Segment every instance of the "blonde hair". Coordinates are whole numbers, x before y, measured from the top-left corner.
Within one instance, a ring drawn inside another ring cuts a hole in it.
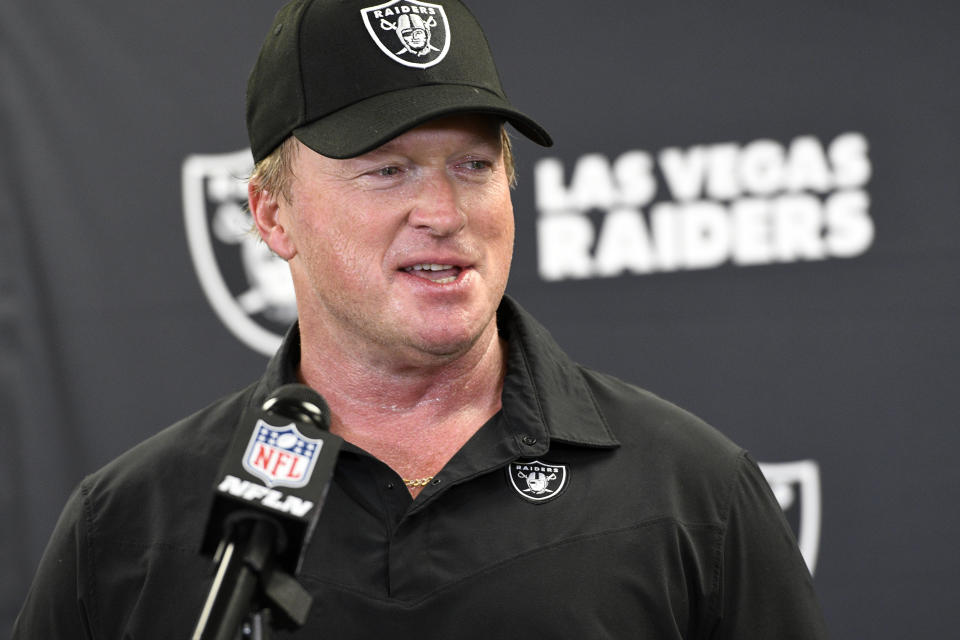
[[[299,149],[294,137],[290,136],[267,156],[256,165],[249,179],[254,191],[258,195],[266,192],[282,198],[287,202],[291,202],[291,182],[294,177],[293,168],[294,162]],[[514,187],[516,183],[516,170],[511,141],[505,127],[500,126],[500,136],[504,165],[510,187]]]
[[[508,180],[508,183],[511,188],[515,187],[517,182],[517,176],[515,162],[512,150],[512,144],[506,128],[501,125],[500,130],[500,136],[504,166]]]
[[[248,181],[256,195],[261,195],[265,192],[283,198],[286,202],[291,202],[291,183],[294,176],[293,169],[294,160],[299,151],[296,139],[290,136],[266,157],[257,163]]]

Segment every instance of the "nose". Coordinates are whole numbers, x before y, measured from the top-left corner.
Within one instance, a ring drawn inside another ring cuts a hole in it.
[[[452,177],[443,172],[431,173],[423,178],[421,187],[408,217],[408,223],[412,226],[438,237],[454,235],[466,226],[467,220],[457,188]]]

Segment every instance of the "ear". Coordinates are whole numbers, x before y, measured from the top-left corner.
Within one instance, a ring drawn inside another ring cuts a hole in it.
[[[284,221],[289,213],[289,204],[283,198],[268,191],[259,189],[251,181],[248,185],[248,196],[249,208],[255,225],[261,237],[271,250],[283,259],[288,261],[296,255],[297,251],[292,237]]]

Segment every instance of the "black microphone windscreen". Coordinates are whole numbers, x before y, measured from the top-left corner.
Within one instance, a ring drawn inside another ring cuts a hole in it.
[[[310,387],[303,384],[287,384],[275,390],[262,405],[262,409],[268,413],[300,422],[315,424],[319,429],[329,430],[331,417],[329,407],[323,397]]]
[[[201,547],[201,553],[212,555],[237,519],[237,512],[252,512],[272,519],[282,527],[287,542],[278,561],[292,576],[297,574],[327,493],[338,454],[343,440],[329,431],[330,411],[324,399],[309,386],[296,384],[283,386],[271,393],[266,401],[245,411],[236,429],[215,481],[213,501]]]

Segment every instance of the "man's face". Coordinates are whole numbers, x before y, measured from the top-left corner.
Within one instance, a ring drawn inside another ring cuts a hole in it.
[[[278,213],[290,243],[285,249],[294,276],[301,322],[317,327],[355,350],[371,349],[383,356],[462,356],[482,335],[495,336],[495,311],[506,286],[514,239],[513,215],[497,120],[472,114],[435,120],[405,133],[372,152],[347,160],[330,159],[301,146],[295,164],[290,203],[282,202]]]
[[[426,34],[424,29],[420,28],[415,28],[402,31],[401,36],[404,41],[411,49],[418,50],[423,48],[426,44]]]

